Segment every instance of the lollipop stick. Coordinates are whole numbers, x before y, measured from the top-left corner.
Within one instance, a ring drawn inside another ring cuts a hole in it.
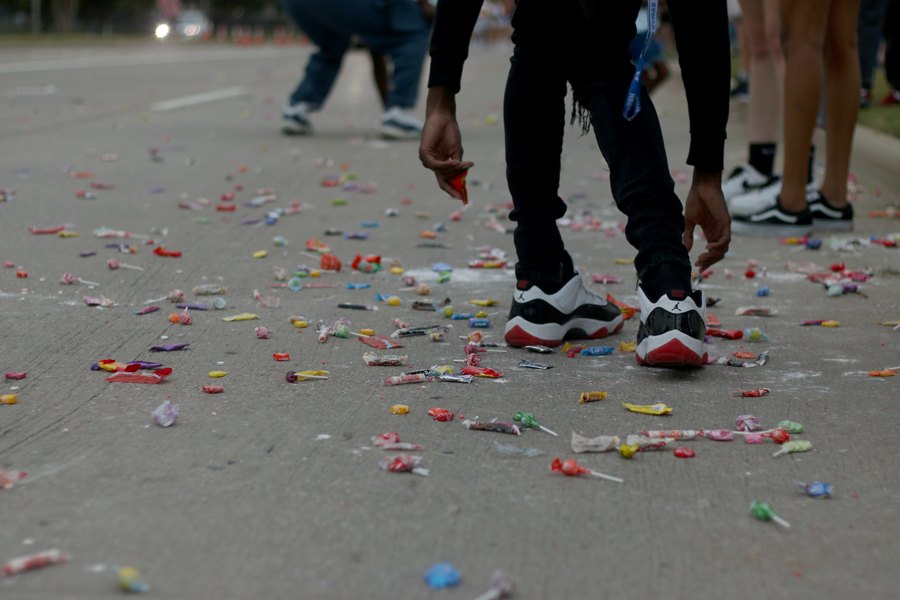
[[[772,515],[772,520],[779,525],[787,529],[791,528],[788,522],[781,518],[776,515]]]
[[[594,471],[590,471],[590,474],[597,477],[620,483],[624,483],[624,480],[616,477],[604,474]]]
[[[78,281],[83,284],[97,286],[101,285],[99,283],[88,281],[78,277]]]
[[[309,379],[328,379],[328,377],[326,376],[306,375],[302,375],[298,373],[296,375],[298,380]]]
[[[558,437],[558,434],[554,432],[543,426],[537,426],[543,431],[553,436]]]
[[[501,593],[499,589],[495,588],[492,588],[476,598],[474,600],[497,600],[501,597]]]
[[[145,306],[147,304],[151,304],[156,302],[160,302],[164,300],[168,299],[168,296],[163,296],[163,297],[155,299],[148,300],[144,302]]]
[[[119,266],[123,268],[127,268],[127,269],[143,271],[144,267],[129,265],[124,263],[120,263]]]

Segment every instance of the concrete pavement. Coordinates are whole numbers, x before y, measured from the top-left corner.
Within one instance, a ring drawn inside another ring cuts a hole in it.
[[[0,205],[0,258],[28,269],[27,280],[0,269],[0,367],[28,373],[17,385],[19,404],[0,407],[0,466],[30,473],[15,489],[0,491],[0,561],[55,546],[72,555],[70,563],[0,580],[3,598],[102,598],[117,595],[113,565],[134,565],[160,598],[472,598],[487,589],[492,570],[503,569],[519,583],[515,598],[761,597],[799,598],[895,597],[900,474],[896,462],[897,378],[869,378],[868,371],[900,365],[897,331],[876,322],[898,320],[897,249],[876,247],[796,252],[771,240],[740,238],[705,286],[721,302],[711,311],[730,329],[760,326],[772,341],[757,345],[716,339],[711,354],[769,350],[771,361],[760,370],[710,366],[690,372],[639,368],[631,354],[594,357],[536,356],[517,350],[485,356],[485,364],[507,374],[500,380],[385,387],[379,381],[403,369],[366,367],[360,342],[333,338],[322,344],[287,321],[294,314],[390,333],[394,316],[418,325],[450,322],[404,304],[371,312],[341,311],[337,302],[375,303],[374,293],[399,293],[398,276],[347,272],[320,278],[339,287],[301,290],[270,289],[276,266],[315,265],[302,251],[307,238],[324,239],[347,264],[357,252],[395,257],[462,312],[471,298],[497,298],[489,340],[501,340],[513,279],[509,272],[466,270],[477,246],[488,245],[513,253],[512,238],[487,227],[489,206],[507,203],[503,149],[501,103],[509,48],[497,46],[475,51],[467,64],[458,108],[470,172],[472,206],[457,224],[447,218],[459,205],[445,198],[416,158],[416,144],[378,140],[378,108],[366,55],[352,53],[311,139],[284,139],[279,132],[280,103],[298,79],[309,49],[135,46],[122,48],[11,50],[0,59],[5,104],[0,110],[0,188],[16,188],[16,196]],[[646,429],[730,428],[736,416],[749,412],[770,427],[785,418],[802,423],[815,450],[772,459],[773,446],[693,440],[696,459],[678,460],[670,453],[573,455],[569,434],[625,436]],[[864,216],[900,199],[900,143],[864,132],[858,136],[852,169],[860,186],[855,237],[884,236],[898,230],[895,221]],[[574,208],[609,222],[622,219],[612,203],[595,141],[568,129],[561,192]],[[584,273],[619,275],[624,283],[591,286],[626,302],[633,293],[633,266],[612,262],[635,256],[622,234],[565,230],[566,243]],[[136,316],[144,301],[178,288],[187,291],[205,282],[227,285],[225,311],[194,312],[193,326],[170,324],[168,303],[158,313]],[[436,405],[466,416],[509,421],[517,410],[531,412],[561,438],[531,431],[516,439],[434,421],[425,412]],[[787,261],[870,268],[875,275],[857,295],[828,298],[823,288],[784,268]],[[688,174],[686,106],[678,82],[671,82],[656,95],[672,169]],[[430,477],[382,472],[369,438],[388,430],[421,445]],[[175,372],[161,385],[111,384],[89,366],[106,358],[161,361]],[[423,368],[463,358],[463,322],[456,321],[445,345],[414,337],[405,344],[413,368]],[[136,254],[121,254],[90,234],[100,225],[150,236],[184,257],[160,258],[138,240]],[[625,484],[551,474],[548,466],[555,455],[625,479]],[[464,577],[459,588],[434,593],[421,580],[425,569],[447,559]],[[179,109],[154,111],[153,104],[238,87],[247,93]],[[323,177],[351,172],[378,188],[373,195],[320,186]],[[311,206],[270,226],[238,225],[295,199]],[[731,165],[744,157],[742,107],[736,104],[726,153]],[[763,499],[793,525],[789,531],[751,518],[749,505]],[[148,413],[168,398],[182,409],[176,425],[162,430]],[[837,490],[832,500],[811,500],[793,481],[829,481]],[[449,226],[437,239],[450,249],[417,249],[418,234],[438,221]],[[362,221],[380,221],[367,242],[323,236],[327,228],[358,232]],[[290,385],[282,378],[286,370],[326,369],[331,379]],[[626,412],[621,403],[665,403],[675,411],[664,418]],[[536,458],[513,458],[496,452],[494,441],[548,451]],[[733,317],[736,307],[763,304],[781,311],[773,318]],[[261,188],[275,189],[279,200],[256,209],[240,206]],[[28,227],[66,224],[79,237],[29,235]],[[451,283],[435,285],[429,266],[441,260],[456,267]],[[192,345],[176,354],[149,353],[162,337]],[[216,212],[213,206],[238,183],[237,212]],[[75,197],[91,181],[115,184],[92,201]],[[81,296],[102,294],[119,304],[111,309],[88,308]],[[252,290],[281,297],[281,309],[258,308]],[[56,282],[64,272],[101,284],[95,290]],[[764,398],[733,398],[732,389],[771,387]],[[578,405],[581,391],[609,391],[604,402]],[[748,258],[768,269],[765,278],[744,279]],[[550,363],[549,372],[518,369],[522,358]],[[836,319],[840,328],[797,327],[808,319]],[[262,319],[228,324],[220,318],[246,311]],[[142,271],[108,270],[108,258],[146,268]],[[177,208],[201,197],[212,201],[202,212]],[[634,319],[608,345],[635,338]],[[66,168],[95,173],[92,180],[67,178]],[[205,383],[221,383],[224,394],[203,394]],[[404,417],[389,413],[396,402],[412,406]],[[254,337],[260,323],[274,332],[268,341]],[[273,362],[272,352],[290,352],[290,363]],[[373,284],[366,291],[344,289],[357,281]],[[215,369],[229,372],[221,381],[206,376]],[[280,249],[271,242],[278,234],[291,243]],[[772,289],[768,299],[755,295],[761,284]]]

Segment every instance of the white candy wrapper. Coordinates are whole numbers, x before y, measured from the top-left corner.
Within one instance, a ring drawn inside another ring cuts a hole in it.
[[[614,450],[619,446],[621,442],[619,436],[600,436],[592,438],[587,438],[572,431],[571,444],[572,450],[577,453],[594,452],[604,452]]]

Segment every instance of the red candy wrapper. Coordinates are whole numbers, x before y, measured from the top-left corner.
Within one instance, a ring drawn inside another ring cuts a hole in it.
[[[712,329],[708,329],[706,333],[711,336],[724,338],[731,339],[741,339],[743,336],[743,332],[739,330],[730,330]]]
[[[760,397],[769,394],[771,390],[768,388],[761,388],[763,389],[743,390],[734,390],[733,395],[737,397]]]
[[[489,368],[482,368],[470,366],[467,366],[460,370],[460,373],[466,375],[471,375],[479,377],[498,378],[504,375],[506,373],[501,373]],[[471,356],[479,356],[477,355],[468,355]]]
[[[40,568],[56,564],[68,562],[70,557],[57,549],[52,549],[18,557],[11,560],[4,566],[0,574],[5,577]]]
[[[402,454],[396,457],[385,457],[379,463],[380,468],[392,472],[409,472],[424,476],[429,476],[429,470],[421,465],[421,457]]]
[[[428,410],[428,414],[433,417],[434,420],[439,421],[444,421],[444,422],[453,420],[455,414],[448,410],[440,407],[436,407]]]
[[[0,470],[0,489],[9,489],[13,488],[15,484],[26,476],[27,476],[27,472],[23,471],[18,471]]]
[[[153,250],[153,254],[160,256],[173,257],[181,257],[183,252],[178,251],[174,251],[166,250],[161,246]]]
[[[129,372],[119,372],[104,380],[111,382],[138,383],[141,384],[156,384],[161,382],[172,373],[173,368],[163,368],[155,371]]]
[[[202,391],[209,394],[221,393],[224,392],[224,387],[217,385],[202,385]]]
[[[452,188],[460,194],[464,205],[468,205],[468,197],[466,183],[467,170],[462,173],[449,179],[448,182]]]
[[[10,372],[5,375],[6,380],[7,379],[20,380],[25,378],[27,373],[25,372]]]
[[[407,442],[400,442],[399,434],[395,432],[387,432],[373,437],[372,440],[373,445],[384,450],[419,450],[423,448],[420,445]]]
[[[683,447],[679,447],[674,449],[674,455],[679,458],[691,458],[695,457],[695,452],[691,449]]]

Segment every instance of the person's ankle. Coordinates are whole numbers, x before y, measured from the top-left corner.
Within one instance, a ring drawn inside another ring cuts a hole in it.
[[[791,214],[798,214],[808,209],[808,203],[805,194],[805,189],[803,194],[798,196],[794,194],[785,194],[783,190],[782,191],[778,198],[778,202],[782,210]]]
[[[823,186],[820,190],[820,194],[824,200],[826,205],[832,208],[839,209],[843,209],[849,204],[845,190],[843,194],[827,188]]]

